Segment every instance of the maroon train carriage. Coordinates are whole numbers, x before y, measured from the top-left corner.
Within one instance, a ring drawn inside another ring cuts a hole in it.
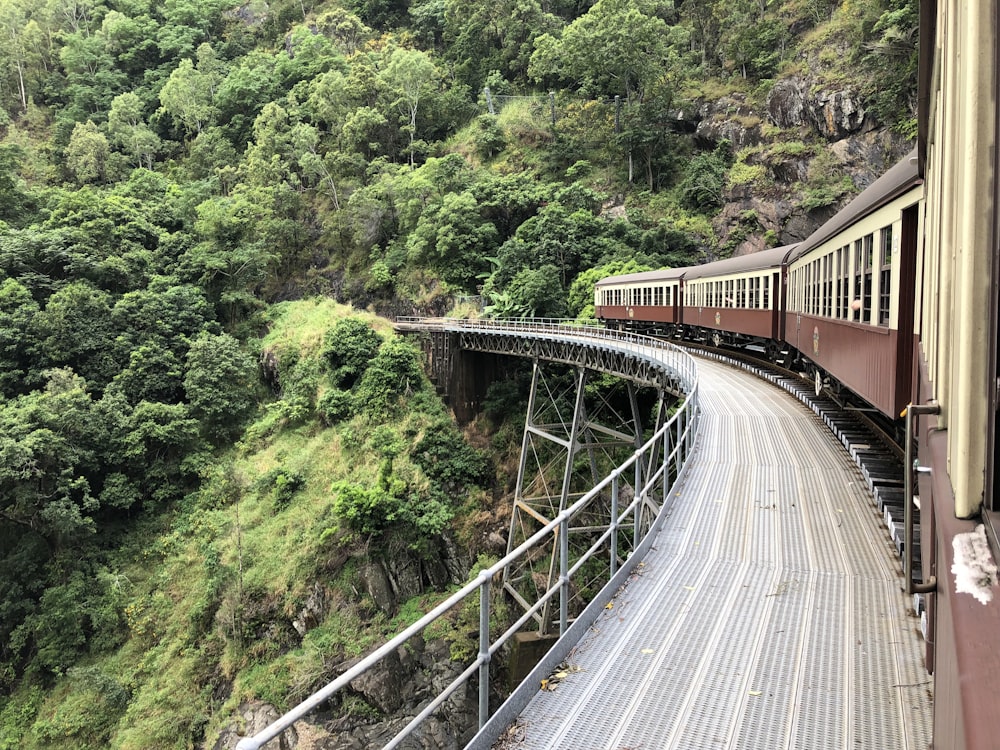
[[[690,329],[693,338],[720,344],[772,350],[781,337],[783,298],[782,268],[786,258],[796,245],[787,245],[687,269],[683,279],[684,287],[683,324]]]
[[[681,321],[680,314],[682,299],[682,277],[687,268],[679,268],[635,273],[605,278],[595,283],[595,316],[610,328],[664,336],[674,336]]]
[[[809,361],[800,363],[816,380],[817,392],[825,383],[836,390],[841,384],[891,418],[897,418],[912,394],[914,343],[914,294],[919,207],[923,192],[914,152],[896,165],[791,252],[787,260],[787,296],[783,339]]]

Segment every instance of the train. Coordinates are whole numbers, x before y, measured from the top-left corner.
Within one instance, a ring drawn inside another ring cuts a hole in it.
[[[915,149],[803,242],[696,266],[608,277],[595,283],[595,313],[610,328],[750,350],[788,368],[806,372],[815,380],[817,395],[826,388],[843,397],[853,393],[891,421],[909,402],[912,383],[912,338],[899,333],[913,328],[914,310],[913,288],[917,264],[917,218],[923,193]]]
[[[920,568],[904,572],[902,585],[926,603],[925,665],[934,685],[934,748],[1000,748],[1000,592],[995,564],[1000,557],[1000,479],[997,452],[1000,339],[1000,107],[1000,11],[997,0],[921,0],[919,14],[917,133],[915,148],[804,241],[747,255],[690,267],[602,278],[595,286],[595,315],[611,328],[748,350],[810,376],[818,393],[825,390],[872,412],[892,428],[906,453],[903,469],[907,511],[919,519]]]

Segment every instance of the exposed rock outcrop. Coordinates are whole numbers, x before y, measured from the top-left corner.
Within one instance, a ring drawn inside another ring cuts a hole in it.
[[[265,750],[361,750],[383,746],[404,728],[427,700],[440,693],[458,677],[465,665],[451,660],[450,645],[446,639],[426,641],[416,636],[407,646],[392,653],[378,665],[351,682],[349,687],[333,698],[330,706],[323,706],[297,723],[280,737],[265,745]],[[404,746],[440,750],[457,750],[468,743],[478,728],[478,691],[473,683],[461,688],[447,700],[441,712],[423,722]],[[261,730],[278,718],[278,712],[270,705],[254,702],[240,706],[239,721],[226,727],[210,750],[232,750],[242,736],[249,736]],[[343,674],[357,663],[357,659],[337,665],[333,675]]]
[[[809,127],[826,139],[835,141],[872,129],[877,125],[864,108],[860,93],[848,87],[833,90],[819,86],[813,78],[795,76],[775,82],[767,98],[766,104],[767,116],[773,124],[786,129]]]

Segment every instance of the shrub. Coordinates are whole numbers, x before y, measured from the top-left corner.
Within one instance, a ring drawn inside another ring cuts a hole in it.
[[[475,141],[477,154],[484,160],[488,160],[503,151],[506,146],[506,138],[502,129],[499,125],[495,116],[489,115],[481,115],[475,121]]]
[[[336,515],[344,521],[346,526],[354,531],[365,534],[371,534],[379,532],[386,528],[394,514],[396,502],[379,488],[368,488],[345,481],[338,481],[332,485],[331,490],[334,494],[333,507]]]
[[[344,389],[350,389],[364,374],[370,362],[376,355],[382,342],[381,336],[360,318],[343,318],[325,335],[322,353],[322,357],[331,370],[335,384]]]
[[[277,509],[285,508],[296,493],[305,486],[306,481],[303,475],[295,471],[282,467],[278,467],[264,474],[257,482],[258,489],[269,493],[274,504]]]
[[[429,426],[422,437],[413,448],[412,459],[424,472],[428,477],[442,482],[451,483],[461,486],[481,484],[486,475],[487,463],[482,454],[467,444],[451,423],[439,422]]]
[[[320,419],[324,425],[331,426],[351,417],[354,411],[354,400],[349,392],[337,389],[330,389],[324,393],[317,403],[317,411]]]
[[[366,369],[357,386],[358,403],[372,421],[381,421],[391,416],[390,412],[400,398],[411,391],[421,390],[423,383],[423,376],[420,363],[420,353],[410,344],[402,340],[394,339],[384,343]]]

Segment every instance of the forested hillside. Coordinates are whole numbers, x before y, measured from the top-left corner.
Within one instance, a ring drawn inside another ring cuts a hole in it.
[[[210,748],[247,705],[287,706],[330,678],[341,664],[399,628],[437,593],[466,578],[480,556],[502,551],[507,449],[518,441],[516,391],[494,393],[488,415],[462,433],[423,376],[418,351],[393,336],[385,316],[416,313],[586,317],[595,280],[609,273],[692,263],[798,240],[907,149],[915,126],[916,0],[412,0],[250,0],[0,0],[0,469],[0,748]],[[384,720],[388,709],[357,699],[333,719],[359,726]],[[456,656],[467,647],[458,624],[441,638]]]

